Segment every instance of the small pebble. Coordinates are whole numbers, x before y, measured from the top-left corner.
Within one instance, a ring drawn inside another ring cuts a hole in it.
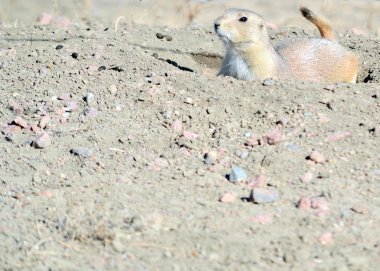
[[[329,210],[326,199],[323,197],[315,197],[311,198],[311,207],[314,209],[318,209],[325,210],[325,211]]]
[[[75,59],[79,58],[78,57],[78,53],[74,52],[70,55]]]
[[[178,119],[174,121],[171,126],[172,130],[176,132],[182,132],[183,128],[182,121]]]
[[[192,140],[196,139],[198,136],[198,134],[188,131],[184,130],[183,132],[183,136],[187,139]]]
[[[316,163],[322,163],[326,161],[324,155],[317,151],[314,151],[310,154],[309,159],[312,161]]]
[[[167,119],[171,119],[173,114],[172,111],[163,111],[165,112],[161,112],[164,118]]]
[[[264,225],[269,224],[273,222],[273,216],[269,214],[260,214],[258,215],[257,215],[251,218],[251,221],[254,223],[260,224]]]
[[[116,94],[117,93],[117,89],[116,85],[111,85],[109,88],[109,92],[112,94]]]
[[[248,187],[253,188],[260,188],[264,187],[265,183],[265,176],[261,174],[254,178],[250,179],[247,183]]]
[[[162,39],[166,36],[164,34],[160,33],[156,33],[156,37],[159,39]]]
[[[248,138],[252,137],[252,132],[248,131],[244,133],[244,137]]]
[[[245,150],[244,150],[240,152],[239,155],[240,158],[245,160],[246,159],[249,157],[249,151]]]
[[[226,193],[222,196],[221,197],[219,200],[220,202],[225,203],[232,203],[236,201],[237,195],[234,193],[229,192],[227,193]]]
[[[313,176],[314,175],[310,172],[305,173],[303,176],[300,177],[301,181],[301,182],[306,183],[310,182],[312,180]]]
[[[86,158],[88,158],[92,155],[92,151],[87,148],[83,147],[79,147],[75,148],[72,148],[70,151],[70,153],[74,155],[79,156]]]
[[[50,117],[48,116],[43,116],[40,120],[38,124],[38,126],[42,129],[46,128],[46,127],[50,120]]]
[[[63,47],[63,45],[57,45],[55,49],[58,50],[62,49]]]
[[[247,179],[248,177],[246,171],[240,167],[236,167],[238,166],[234,167],[233,167],[228,175],[228,180],[233,183],[241,182]]]
[[[40,133],[41,132],[41,128],[37,125],[36,124],[32,124],[30,127],[30,130],[34,132],[35,133]]]
[[[365,205],[361,204],[355,204],[352,208],[351,206],[351,210],[355,212],[355,213],[362,214],[368,214],[368,209]]]
[[[91,108],[86,108],[84,111],[84,115],[89,118],[97,117],[99,115],[99,111],[95,108],[89,107]]]
[[[173,39],[173,37],[169,35],[165,35],[165,39],[168,41],[172,41]]]
[[[54,195],[53,194],[51,191],[47,190],[41,192],[41,196],[47,197],[50,198]]]
[[[94,102],[95,98],[95,96],[92,92],[88,92],[84,98],[84,99],[88,105],[92,104]]]
[[[103,71],[107,69],[106,66],[100,66],[98,69],[98,71]]]
[[[290,120],[289,117],[283,116],[285,117],[281,117],[276,123],[278,125],[282,125],[280,126],[285,127],[289,121]]]
[[[318,120],[322,123],[326,123],[330,121],[330,119],[323,113],[319,113],[317,114],[318,116]]]
[[[256,136],[254,134],[251,138],[247,139],[246,143],[245,141],[245,146],[252,147],[257,146],[261,144],[261,139],[260,139]]]
[[[11,124],[15,124],[21,127],[21,128],[25,128],[24,129],[28,127],[28,123],[22,118],[20,117],[16,117],[12,122]]]
[[[318,238],[319,243],[323,245],[329,245],[334,243],[334,241],[333,237],[331,233],[325,233],[321,234]]]
[[[251,190],[251,195],[250,197],[253,202],[257,204],[262,204],[275,202],[279,200],[279,192],[276,190],[270,190],[262,188],[255,188]]]
[[[286,143],[286,148],[290,151],[297,152],[301,150],[300,146],[296,144],[292,143],[288,143],[287,145]]]
[[[309,198],[305,197],[301,197],[297,204],[297,208],[304,210],[309,210],[311,207],[311,202]]]
[[[329,141],[338,141],[350,136],[351,136],[351,133],[349,132],[344,131],[340,131],[338,132],[337,132],[328,136],[327,139]]]
[[[78,107],[77,103],[74,101],[70,101],[66,103],[65,111],[68,112],[73,112],[77,111]]]
[[[21,127],[17,125],[8,125],[2,128],[2,133],[5,135],[10,135],[21,131]]]
[[[155,159],[155,161],[150,164],[150,169],[152,170],[159,171],[169,166],[169,164],[167,160],[167,159],[159,157],[160,158]]]
[[[194,100],[192,98],[188,97],[187,96],[184,103],[192,105],[194,104]]]
[[[314,213],[318,216],[322,216],[326,214],[329,210],[327,202],[325,198],[323,197],[314,197],[312,198],[311,199],[311,208],[316,210],[316,213]]]
[[[32,145],[34,148],[39,149],[43,149],[50,145],[51,144],[51,140],[48,134],[46,133],[42,133],[33,140]]]
[[[282,138],[282,134],[277,130],[275,130],[271,132],[263,137],[263,141],[268,144],[271,145],[276,145],[280,143]]]
[[[266,79],[265,79],[262,84],[265,86],[274,86],[276,83],[276,81],[270,78]]]
[[[205,154],[204,159],[204,163],[207,165],[212,165],[216,164],[218,158],[218,154],[217,151],[212,150]]]

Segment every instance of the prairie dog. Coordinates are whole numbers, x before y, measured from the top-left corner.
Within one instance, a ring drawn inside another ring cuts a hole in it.
[[[271,42],[264,22],[260,16],[252,11],[241,9],[229,9],[220,17],[215,20],[214,25],[215,31],[224,43],[225,53],[219,75],[230,76],[243,80],[262,80],[268,78],[291,80],[322,82],[341,82],[356,83],[359,61],[357,56],[347,50],[335,41],[333,32],[330,26],[307,8],[303,7],[300,10],[304,17],[317,26],[321,34],[322,38],[295,38],[282,41],[273,46]]]

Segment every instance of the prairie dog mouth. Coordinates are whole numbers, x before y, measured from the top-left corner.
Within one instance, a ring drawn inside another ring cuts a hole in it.
[[[226,42],[230,42],[230,38],[229,35],[221,30],[220,29],[220,28],[215,27],[215,31],[218,36],[222,41]]]

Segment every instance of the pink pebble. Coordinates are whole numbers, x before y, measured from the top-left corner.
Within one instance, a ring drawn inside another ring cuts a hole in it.
[[[249,180],[247,184],[250,188],[260,188],[264,187],[265,183],[265,176],[261,174],[261,175],[256,176],[256,177]]]
[[[21,117],[17,117],[12,121],[12,125],[13,124],[20,126],[21,128],[25,128],[24,129],[28,127],[28,123],[22,118]]]
[[[309,198],[305,197],[301,197],[297,204],[297,208],[304,210],[307,210],[311,208],[311,202]]]
[[[32,124],[30,127],[30,130],[36,133],[40,133],[41,132],[41,128],[37,125],[36,124]]]
[[[318,216],[322,216],[326,214],[328,211],[329,210],[327,202],[325,198],[323,197],[313,197],[315,198],[311,198],[311,207],[316,210],[315,214]]]
[[[270,145],[276,145],[280,143],[282,138],[282,135],[280,131],[276,130],[273,131],[266,135],[264,135],[263,140],[266,143]]]
[[[314,151],[310,154],[309,159],[312,161],[316,163],[322,163],[326,161],[324,155],[317,151]]]
[[[50,198],[53,196],[52,192],[48,190],[44,190],[46,191],[43,191],[42,190],[41,195],[45,197]]]
[[[319,113],[317,114],[320,122],[322,123],[326,123],[330,121],[330,119],[323,113]]]
[[[261,215],[257,215],[251,218],[251,221],[254,223],[260,224],[264,225],[269,224],[273,222],[273,218],[272,215],[268,214],[259,214]]]
[[[8,125],[4,127],[3,126],[2,132],[4,135],[8,135],[16,133],[21,131],[21,127],[17,125]]]
[[[247,141],[245,143],[246,146],[251,147],[257,146],[261,144],[261,140],[256,136],[252,136],[251,138],[247,139]]]
[[[312,198],[311,199],[311,207],[314,209],[319,209],[327,211],[329,210],[326,199],[323,197],[314,197]]]
[[[184,130],[186,131],[183,131],[183,136],[187,139],[188,139],[192,140],[197,138],[198,136],[198,134],[188,131]]]
[[[51,140],[48,134],[46,133],[42,133],[34,139],[32,144],[34,148],[41,149],[45,148],[51,144]]]
[[[232,203],[236,200],[237,196],[235,193],[227,192],[229,193],[225,193],[219,200],[220,202],[227,203]]]
[[[167,160],[163,158],[157,158],[152,164],[151,162],[150,169],[152,170],[159,171],[168,166],[169,164]]]
[[[151,86],[150,86],[147,92],[148,92],[149,95],[154,96],[160,92],[160,89],[155,85]]]
[[[174,121],[171,126],[172,130],[176,132],[182,132],[183,128],[182,121],[178,119]]]
[[[325,233],[321,234],[318,238],[319,243],[321,243],[323,245],[329,245],[334,243],[334,241],[333,237],[331,233]]]
[[[186,147],[182,147],[179,149],[179,153],[183,156],[189,157],[191,155],[189,151]]]
[[[86,117],[91,118],[97,117],[99,115],[99,111],[95,108],[94,108],[90,107],[92,108],[88,108],[84,111],[86,112],[84,113]]]
[[[74,101],[70,101],[66,103],[65,111],[68,112],[73,112],[77,111],[78,107],[77,103]]]
[[[305,173],[303,176],[301,176],[300,180],[301,178],[301,182],[306,183],[310,182],[312,180],[313,176],[314,175],[310,172]]]
[[[327,139],[329,141],[338,141],[345,138],[352,135],[350,134],[352,133],[345,131],[340,131],[338,132],[337,132],[328,136]]]
[[[50,117],[48,116],[43,116],[40,120],[38,126],[43,129],[46,128],[47,125],[50,120]]]

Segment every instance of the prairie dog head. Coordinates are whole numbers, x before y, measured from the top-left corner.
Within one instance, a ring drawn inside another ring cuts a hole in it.
[[[265,24],[262,19],[259,15],[251,11],[242,9],[228,9],[223,15],[215,20],[214,25],[215,31],[221,39],[226,45],[243,46],[250,46],[265,43],[268,39],[269,41],[268,34]]]

